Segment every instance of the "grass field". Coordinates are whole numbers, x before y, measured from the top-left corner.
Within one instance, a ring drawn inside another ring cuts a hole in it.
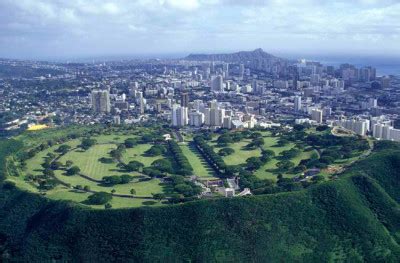
[[[135,172],[129,173],[119,169],[116,162],[108,163],[103,163],[98,160],[103,157],[110,158],[109,154],[111,150],[116,149],[118,143],[122,143],[125,139],[137,136],[133,134],[115,134],[111,135],[104,135],[93,137],[97,140],[97,144],[85,151],[77,147],[81,140],[73,140],[66,143],[74,148],[58,160],[62,163],[70,160],[81,169],[81,173],[96,180],[100,180],[105,176],[129,174],[135,178],[131,183],[108,186],[102,185],[101,183],[89,180],[79,175],[69,176],[65,175],[65,171],[59,170],[55,171],[55,177],[61,181],[72,186],[70,188],[60,185],[51,190],[47,191],[46,195],[50,198],[60,200],[68,200],[79,202],[85,201],[89,193],[83,193],[72,190],[71,188],[79,185],[83,187],[88,186],[93,191],[99,191],[110,192],[114,189],[116,194],[130,194],[131,189],[135,189],[137,197],[151,197],[152,194],[165,192],[166,186],[158,179],[146,180],[146,176],[140,174]],[[179,143],[183,153],[188,159],[194,170],[194,174],[202,178],[215,178],[212,170],[204,160],[202,156],[190,145],[190,136],[188,136],[185,143]],[[241,142],[229,144],[227,147],[233,148],[235,152],[231,155],[223,157],[226,165],[237,165],[244,164],[248,158],[254,156],[258,157],[261,156],[261,149],[247,150],[244,147],[252,141],[244,138]],[[143,155],[153,144],[140,144],[132,148],[127,148],[121,160],[126,163],[135,160],[143,163],[146,167],[150,166],[153,161],[165,157],[161,156],[149,157]],[[39,153],[31,159],[27,161],[27,168],[25,172],[37,175],[42,174],[42,164],[47,153],[52,152],[60,146],[56,145]],[[161,205],[157,202],[151,202],[145,199],[134,199],[118,197],[113,197],[112,204],[114,208],[129,207],[134,207],[144,205]],[[274,137],[268,132],[262,132],[265,144],[261,148],[274,151],[277,157],[283,151],[293,148],[295,144],[291,143],[283,147],[275,147],[280,137]],[[262,179],[271,179],[276,180],[276,175],[272,170],[276,169],[277,159],[274,158],[254,173],[256,176]],[[24,176],[17,178],[13,178],[22,189],[35,192],[39,192],[35,186],[30,183],[24,181]],[[296,165],[303,159],[309,158],[313,151],[303,151],[300,155],[290,160]],[[216,135],[210,145],[216,146]],[[284,175],[288,177],[294,176],[293,174]],[[215,147],[217,153],[220,148]]]
[[[194,171],[193,170],[194,175],[198,176],[202,178],[215,178],[213,175],[213,171],[203,159],[200,154],[196,152],[196,150],[192,148],[193,147],[187,144],[189,143],[181,143],[180,146],[184,155],[188,158],[189,162],[192,166]]]
[[[120,184],[109,187],[86,179],[78,175],[70,176],[66,176],[64,171],[60,170],[55,171],[55,177],[61,181],[70,184],[72,188],[77,185],[85,186],[89,186],[92,191],[99,191],[110,192],[114,189],[116,194],[130,194],[131,189],[135,189],[137,196],[151,197],[153,193],[162,193],[165,187],[159,179],[144,180],[145,176],[134,173],[129,173],[119,170],[116,163],[102,163],[98,160],[102,157],[109,157],[109,152],[117,147],[115,143],[121,143],[127,138],[134,136],[129,135],[121,136],[109,135],[94,137],[100,143],[83,152],[80,148],[72,150],[58,160],[62,163],[70,160],[81,169],[81,173],[97,180],[101,180],[103,176],[129,174],[135,177],[133,182],[126,184]],[[53,189],[46,192],[47,197],[57,200],[68,200],[78,202],[86,200],[90,193],[78,192],[62,185],[58,185]],[[41,175],[43,171],[41,165],[44,161],[45,156],[50,152],[53,153],[61,145],[56,145],[36,154],[37,155],[27,161],[25,174]],[[149,144],[144,144],[128,150],[124,155],[124,160],[128,161],[133,160],[137,160],[143,163],[147,166],[157,159],[162,158],[162,156],[154,157],[145,157],[141,155],[152,146]],[[135,207],[146,205],[160,205],[160,203],[138,198],[131,198],[113,197],[111,204],[114,208]],[[38,189],[29,182],[24,181],[24,176],[10,178],[21,188],[29,191],[39,193]],[[79,140],[73,140],[66,143],[74,148],[78,146],[80,142]],[[104,206],[90,206],[96,208],[104,208]]]
[[[147,150],[151,148],[152,144],[140,144],[133,147],[135,148],[130,148],[126,149],[126,151],[123,155],[123,161],[126,163],[133,160],[138,161],[144,164],[146,168],[147,167],[150,166],[153,161],[163,158],[162,156],[157,156],[153,157],[143,156],[143,155]]]
[[[113,144],[98,144],[93,146],[89,149],[85,151],[78,149],[69,152],[63,156],[58,160],[64,164],[67,160],[71,160],[74,164],[80,168],[82,173],[91,177],[95,179],[101,180],[104,176],[117,175],[123,174],[117,170],[119,170],[115,163],[102,163],[98,160],[103,157],[109,158],[109,152],[117,147]]]
[[[85,179],[78,175],[70,176],[66,176],[63,171],[57,170],[54,175],[63,182],[71,184],[71,186],[81,185],[82,186],[89,186],[91,190],[96,191],[102,191],[109,192],[114,189],[116,194],[130,194],[130,189],[136,189],[136,196],[150,196],[154,193],[159,193],[163,192],[163,188],[159,179],[153,179],[146,181],[139,181],[141,182],[134,181],[130,183],[126,184],[119,184],[112,186],[105,186],[95,182]]]

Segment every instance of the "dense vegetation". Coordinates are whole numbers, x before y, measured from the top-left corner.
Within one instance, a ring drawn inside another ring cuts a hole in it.
[[[355,165],[338,180],[319,184],[302,191],[242,198],[207,200],[166,207],[113,210],[91,210],[72,203],[50,200],[35,194],[20,191],[11,185],[4,183],[0,192],[0,253],[3,260],[24,261],[109,261],[170,262],[185,261],[220,262],[235,261],[288,262],[292,261],[309,262],[343,261],[354,262],[398,262],[400,258],[400,194],[400,151],[398,145],[391,143],[383,146],[378,143],[374,154]],[[4,177],[4,158],[19,145],[12,141],[0,141],[1,172]],[[190,189],[179,176],[174,180],[174,185],[184,196]],[[103,194],[89,198],[94,202],[103,204],[109,201],[110,194]]]

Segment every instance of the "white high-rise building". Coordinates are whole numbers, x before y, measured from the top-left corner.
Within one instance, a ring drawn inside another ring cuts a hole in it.
[[[212,79],[212,81],[211,85],[212,91],[217,92],[222,92],[224,91],[223,82],[223,77],[220,75],[216,76]]]
[[[369,130],[370,121],[369,120],[361,119],[351,119],[349,120],[344,119],[340,120],[335,122],[335,123],[340,126],[348,130],[350,130],[361,136],[365,136]]]
[[[239,77],[242,78],[244,77],[245,69],[244,64],[240,64],[239,67]]]
[[[203,114],[204,112],[204,121],[205,125],[210,126],[210,115],[211,111],[210,108],[205,108]]]
[[[301,96],[295,96],[294,101],[294,110],[297,112],[301,111],[302,107],[302,100]]]
[[[146,102],[144,98],[142,96],[141,99],[139,101],[139,108],[140,114],[144,114],[146,107]]]
[[[375,108],[378,106],[378,102],[377,99],[373,98],[369,98],[369,102],[368,100],[369,106],[371,108]]]
[[[189,113],[189,125],[197,127],[201,127],[203,125],[205,117],[203,113],[194,110]]]
[[[110,96],[108,91],[106,90],[93,90],[91,94],[91,98],[92,106],[93,111],[97,113],[108,113],[111,111]]]
[[[172,108],[172,126],[177,127],[183,127],[187,125],[188,123],[188,108],[186,107],[182,107],[177,104],[174,104]]]
[[[232,117],[228,116],[225,116],[223,120],[223,124],[222,127],[228,129],[232,129]]]
[[[225,77],[228,78],[229,78],[229,63],[224,63],[223,66],[223,72],[225,73]]]
[[[312,120],[316,121],[316,122],[321,124],[322,122],[323,124],[323,114],[322,110],[318,109],[313,109],[311,113]]]

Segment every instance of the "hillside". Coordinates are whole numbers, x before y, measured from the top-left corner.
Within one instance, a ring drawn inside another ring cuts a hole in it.
[[[215,61],[236,62],[243,62],[261,60],[266,60],[275,61],[284,60],[284,59],[276,57],[266,52],[260,48],[253,51],[242,51],[234,53],[226,54],[191,54],[183,59],[185,60],[196,61]]]
[[[10,187],[2,188],[0,195],[0,251],[2,257],[18,261],[97,261],[174,262],[189,261],[212,262],[291,262],[295,261],[310,262],[343,261],[398,262],[400,258],[400,208],[399,203],[400,151],[398,145],[393,143],[388,147],[376,146],[378,151],[352,168],[338,180],[320,184],[303,191],[243,198],[208,200],[165,207],[105,210],[88,209],[71,203],[54,201]]]

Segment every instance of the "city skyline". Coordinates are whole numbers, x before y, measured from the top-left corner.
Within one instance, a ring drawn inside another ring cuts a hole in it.
[[[306,55],[330,54],[388,56],[399,53],[400,21],[397,15],[400,11],[400,2],[387,0],[383,1],[360,0],[349,3],[342,1],[327,3],[312,0],[292,1],[265,1],[259,0],[245,1],[225,0],[192,0],[128,1],[124,0],[104,1],[87,1],[83,0],[69,1],[30,0],[16,1],[5,0],[0,3],[1,16],[0,57],[30,59],[61,59],[106,56],[149,56],[162,55],[179,57],[184,54],[203,52],[229,52],[241,50],[250,50],[260,47],[269,52],[280,56],[293,54]]]

